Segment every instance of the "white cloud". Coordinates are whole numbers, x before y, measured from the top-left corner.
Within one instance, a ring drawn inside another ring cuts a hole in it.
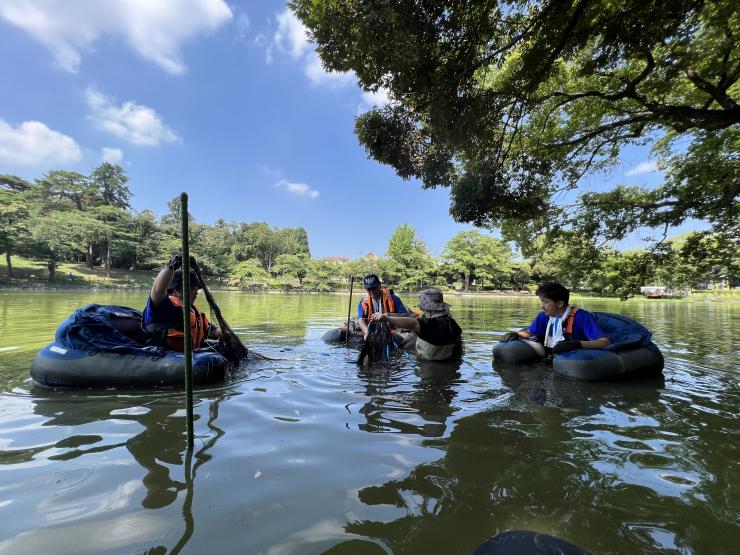
[[[288,192],[297,196],[305,196],[313,199],[319,197],[319,192],[316,190],[303,183],[292,183],[284,179],[274,184],[274,186],[285,190]]]
[[[110,133],[135,145],[156,146],[163,142],[180,142],[178,135],[163,122],[158,114],[151,108],[129,101],[117,106],[112,99],[93,88],[88,88],[86,93],[88,105],[91,111],[90,117],[99,128]]]
[[[277,19],[278,27],[275,33],[274,40],[278,47],[283,51],[289,53],[292,58],[296,59],[300,59],[309,48],[308,35],[305,27],[288,7],[282,12],[277,15]]]
[[[309,41],[308,33],[305,27],[288,7],[276,15],[277,27],[271,43],[267,43],[263,38],[258,37],[255,41],[257,45],[265,49],[268,64],[272,61],[272,53],[273,47],[289,56],[303,66],[304,73],[311,83],[316,86],[326,86],[332,88],[338,88],[353,84],[356,80],[354,73],[327,72],[323,67],[320,59]]]
[[[270,39],[263,34],[258,34],[254,40],[254,44],[259,48],[264,49],[265,53],[265,59],[267,64],[271,64],[273,60],[273,44]]]
[[[378,106],[384,106],[390,102],[389,90],[381,87],[376,92],[366,91],[362,93],[362,101],[359,108],[362,111]]]
[[[244,13],[240,13],[236,18],[235,24],[236,26],[237,39],[240,41],[246,41],[248,37],[250,25],[250,21],[248,16]]]
[[[50,50],[60,66],[75,73],[80,65],[83,53],[90,50],[97,39],[104,35],[120,36],[141,56],[154,62],[170,73],[180,74],[186,69],[181,57],[180,49],[182,44],[197,35],[215,30],[234,16],[224,0],[120,0],[112,1],[88,0],[1,0],[0,5],[0,16],[28,33]]]
[[[355,83],[355,77],[354,73],[348,72],[329,72],[325,71],[318,55],[314,50],[306,59],[306,64],[304,70],[305,74],[313,85],[320,86],[327,86],[331,88],[343,87]]]
[[[122,149],[105,147],[102,150],[101,158],[103,162],[108,162],[118,164],[123,158],[123,153]]]
[[[14,128],[0,118],[0,163],[11,165],[24,165],[61,164],[77,162],[81,159],[81,149],[74,140],[68,136],[48,128],[45,124],[35,121],[27,121]]]
[[[657,172],[658,168],[656,161],[646,161],[640,163],[628,170],[625,174],[627,176],[633,176],[650,173]]]

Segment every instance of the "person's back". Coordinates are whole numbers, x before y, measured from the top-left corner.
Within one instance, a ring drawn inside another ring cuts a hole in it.
[[[448,360],[461,352],[461,335],[462,331],[459,325],[449,313],[441,313],[430,316],[426,312],[419,320],[419,330],[417,334],[416,349],[417,356],[423,360]]]

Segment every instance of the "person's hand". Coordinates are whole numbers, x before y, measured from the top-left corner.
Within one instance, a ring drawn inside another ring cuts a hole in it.
[[[558,342],[553,348],[553,353],[559,354],[575,350],[581,348],[581,342],[577,340],[569,339]]]
[[[168,262],[166,267],[174,271],[176,271],[181,268],[182,264],[182,256],[180,255],[175,255]]]
[[[373,314],[372,313],[371,320],[374,321],[382,321],[387,320],[387,316],[383,313],[377,312]]]
[[[504,336],[501,341],[505,343],[517,340],[521,338],[521,336],[517,333],[519,332],[509,332],[504,335]]]

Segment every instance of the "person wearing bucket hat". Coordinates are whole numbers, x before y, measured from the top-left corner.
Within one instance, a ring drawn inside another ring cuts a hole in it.
[[[461,329],[449,312],[449,305],[444,301],[442,291],[436,288],[431,288],[421,292],[418,306],[425,312],[420,318],[405,317],[383,314],[373,314],[373,320],[386,321],[398,327],[413,331],[418,336],[416,342],[416,356],[422,360],[444,361],[458,356],[462,353]]]
[[[383,287],[379,277],[375,274],[368,274],[363,279],[363,287],[368,291],[368,295],[359,302],[358,307],[358,311],[357,324],[361,330],[366,340],[367,337],[369,321],[373,314],[378,313],[384,313],[403,316],[410,314],[399,297],[393,291]]]
[[[179,255],[172,258],[156,277],[143,314],[142,327],[149,335],[151,343],[182,352],[184,348],[183,302],[183,275],[181,270],[182,260]],[[194,302],[202,285],[196,274],[191,270],[189,274],[191,305],[191,331],[192,345],[194,349],[200,348],[206,338],[219,339],[222,335],[221,330],[209,322],[207,316],[195,307]],[[196,262],[191,256],[191,266]]]

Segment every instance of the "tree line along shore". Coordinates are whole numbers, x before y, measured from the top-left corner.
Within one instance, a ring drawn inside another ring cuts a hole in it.
[[[369,253],[352,261],[344,257],[312,258],[307,231],[301,227],[274,228],[263,222],[227,222],[221,219],[212,225],[198,222],[191,214],[190,252],[197,257],[204,274],[218,286],[254,291],[264,290],[329,292],[347,289],[350,277],[374,273],[399,290],[415,291],[434,286],[450,291],[527,293],[542,281],[556,280],[581,293],[627,298],[639,293],[640,287],[653,282],[687,292],[720,283],[732,290],[727,276],[737,275],[736,269],[728,266],[727,245],[718,244],[721,239],[704,233],[689,233],[667,240],[660,253],[638,249],[620,252],[607,245],[594,250],[586,237],[565,236],[559,241],[541,236],[534,237],[527,249],[531,256],[523,257],[517,245],[478,231],[463,231],[451,237],[438,257],[432,255],[413,227],[403,223],[393,230],[383,255]],[[0,285],[9,286],[103,287],[108,286],[149,287],[155,270],[180,248],[180,206],[177,198],[168,203],[168,211],[158,218],[152,210],[133,211],[127,175],[120,166],[104,162],[87,175],[66,171],[50,171],[32,183],[13,175],[0,175],[0,245],[6,261],[0,272]]]

